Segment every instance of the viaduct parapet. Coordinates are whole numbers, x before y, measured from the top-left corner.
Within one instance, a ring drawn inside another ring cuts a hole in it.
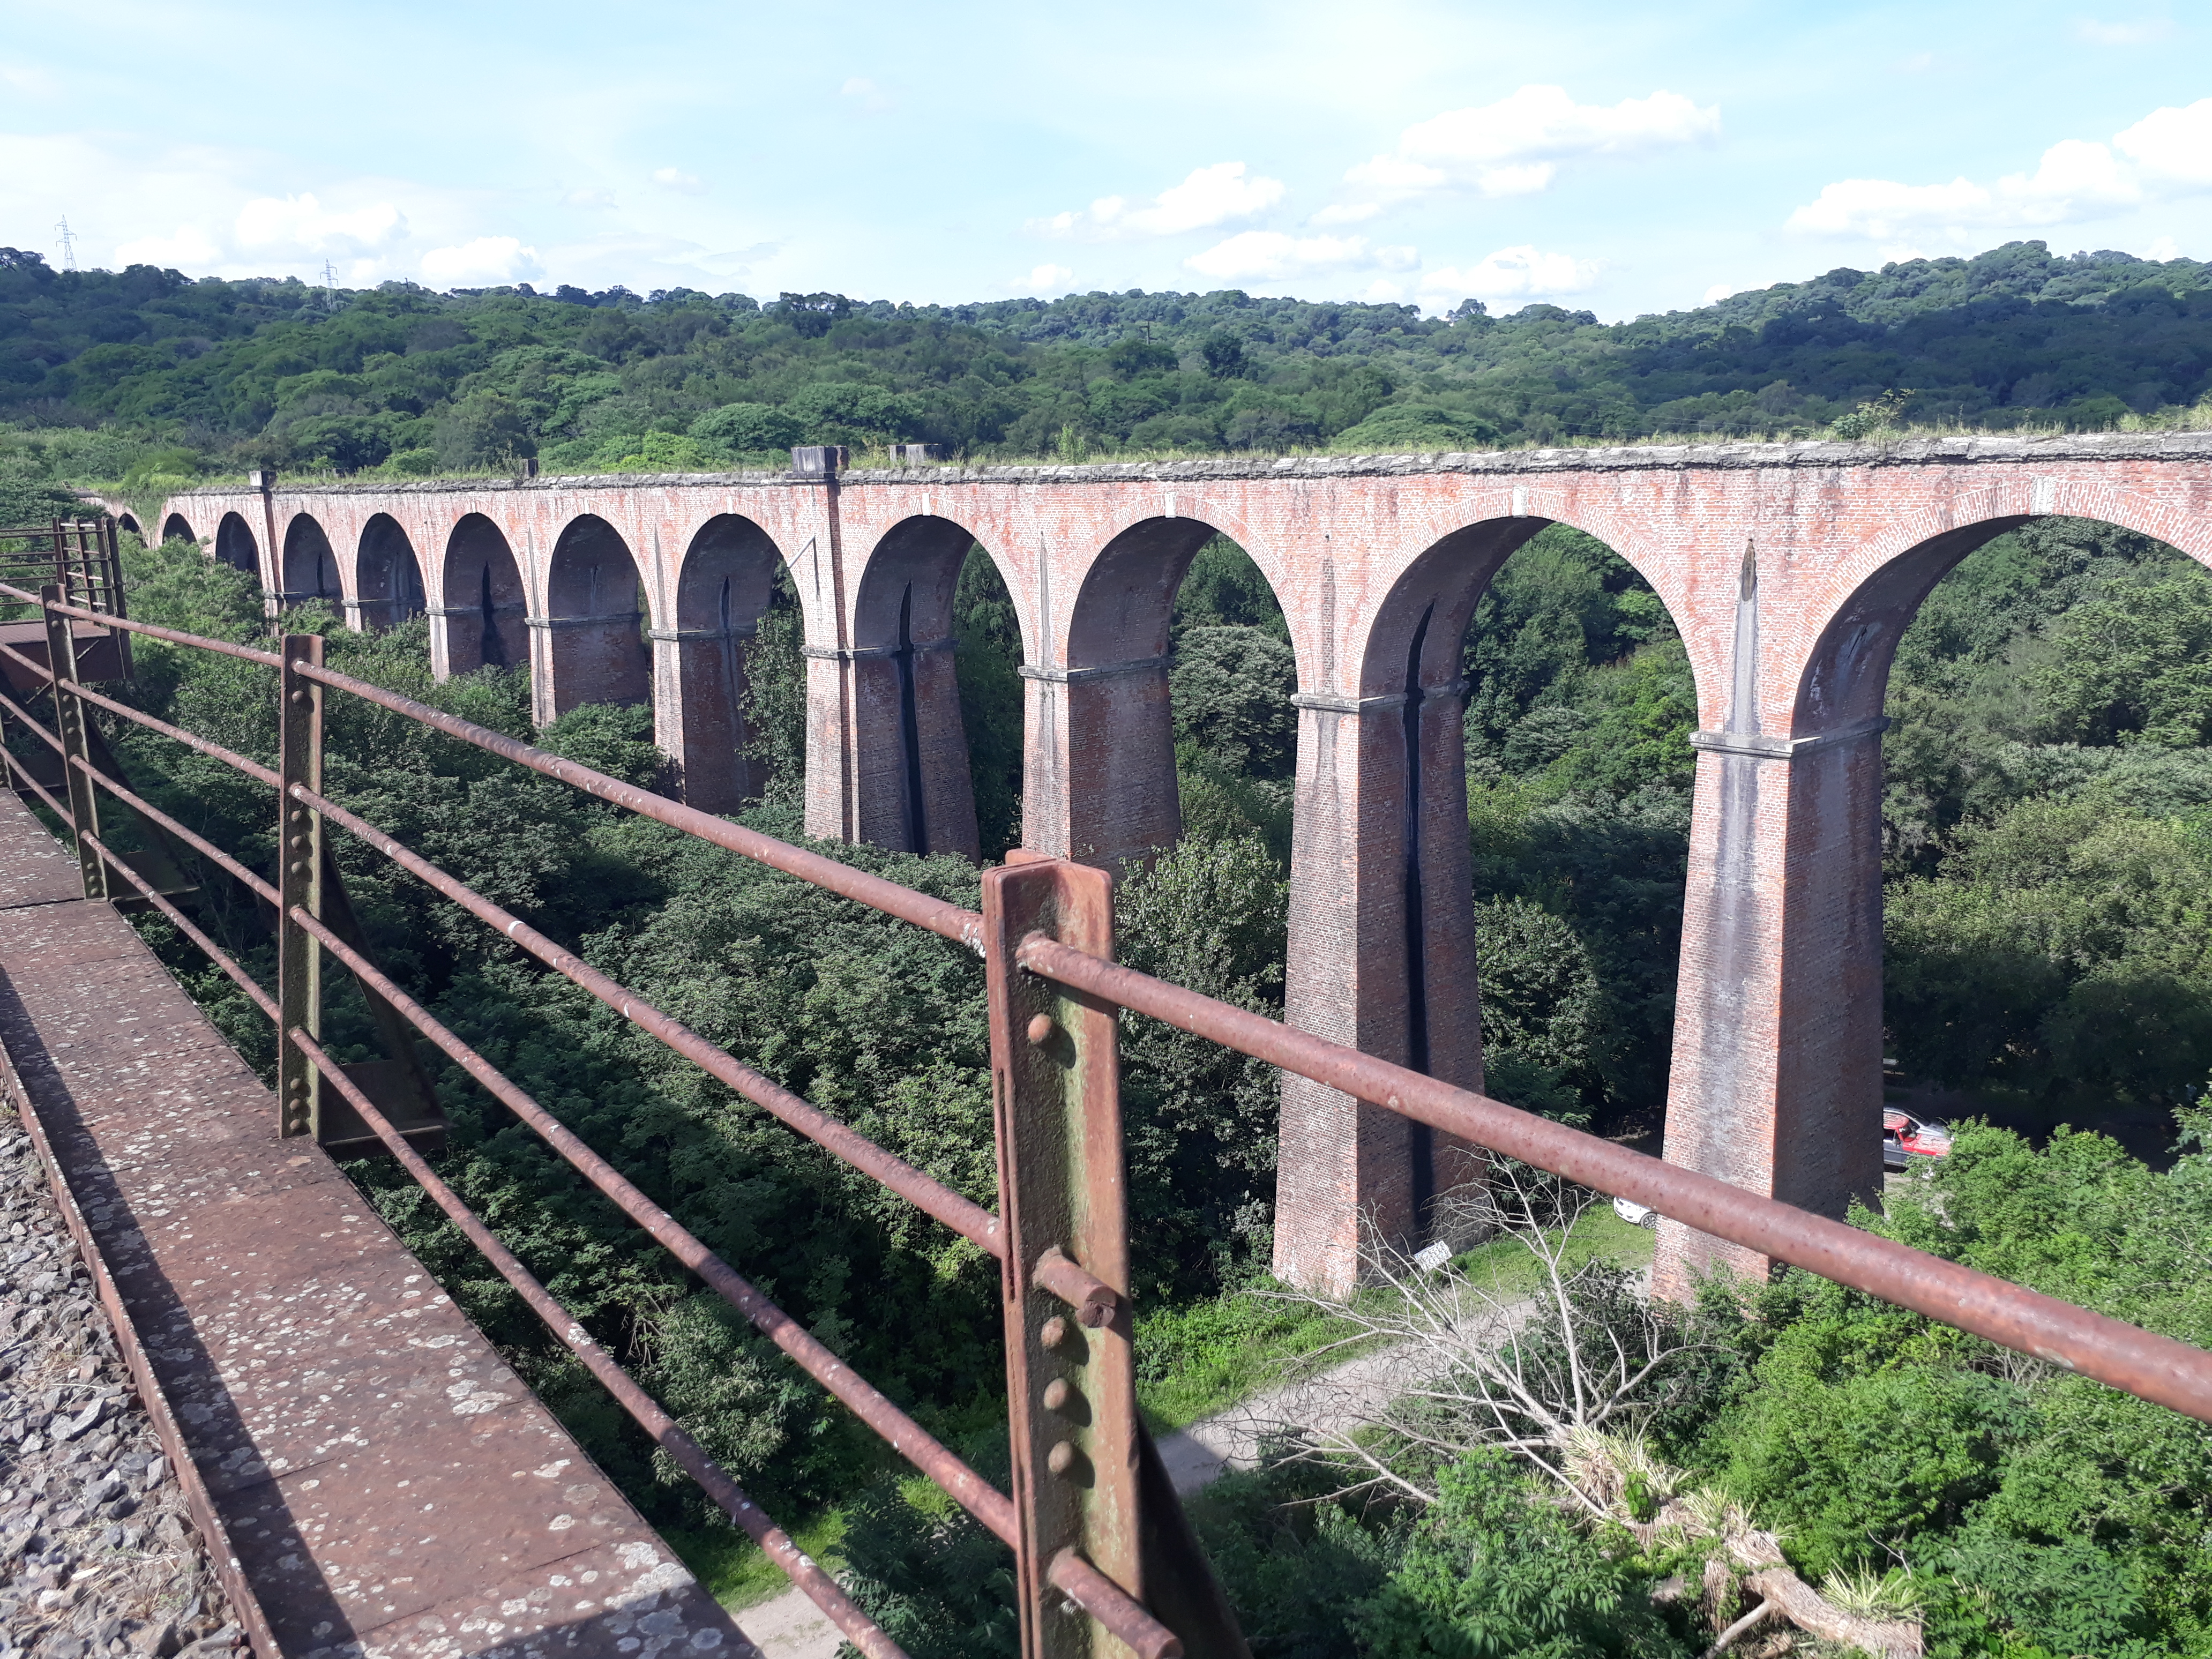
[[[1216,532],[1243,546],[1274,588],[1297,653],[1299,721],[1286,1013],[1292,1024],[1473,1088],[1482,1083],[1462,730],[1461,639],[1478,597],[1507,556],[1551,521],[1606,542],[1657,590],[1682,634],[1697,684],[1700,731],[1665,1149],[1670,1159],[1830,1216],[1880,1188],[1881,705],[1896,643],[1930,587],[1974,547],[2039,515],[2085,516],[2145,532],[2212,564],[2212,434],[1601,449],[1265,462],[622,477],[197,489],[170,499],[149,532],[206,542],[214,556],[258,573],[271,608],[320,594],[363,628],[426,609],[437,673],[527,662],[540,722],[585,702],[649,700],[678,788],[697,806],[728,811],[757,789],[743,754],[742,652],[783,568],[799,597],[808,674],[806,824],[811,834],[917,850],[978,851],[951,642],[953,584],[971,543],[994,560],[1020,616],[1026,696],[1024,843],[1108,866],[1172,843],[1181,830],[1167,686],[1170,605],[1194,554]],[[1363,1212],[1401,1239],[1424,1234],[1430,1199],[1458,1180],[1462,1154],[1393,1115],[1300,1081],[1285,1088],[1276,1252],[1283,1276],[1314,1286],[1350,1283]],[[1717,1247],[1662,1225],[1660,1282],[1679,1290]]]

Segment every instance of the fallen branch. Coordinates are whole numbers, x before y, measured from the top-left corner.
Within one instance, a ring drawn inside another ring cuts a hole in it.
[[[1702,1656],[1700,1659],[1716,1659],[1778,1609],[1771,1600],[1762,1599],[1755,1607],[1723,1630]]]
[[[1893,1659],[1923,1659],[1923,1633],[1918,1623],[1868,1620],[1842,1611],[1784,1565],[1749,1575],[1745,1581],[1747,1587],[1778,1607],[1791,1622],[1814,1636],[1851,1649]]]

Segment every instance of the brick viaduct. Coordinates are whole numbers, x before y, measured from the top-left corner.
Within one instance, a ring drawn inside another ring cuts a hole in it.
[[[1274,587],[1295,644],[1299,720],[1287,1006],[1291,1023],[1472,1087],[1482,1081],[1462,738],[1461,639],[1477,598],[1504,558],[1549,521],[1570,524],[1613,547],[1658,591],[1681,630],[1697,683],[1701,725],[1665,1147],[1668,1158],[1832,1216],[1880,1184],[1881,705],[1894,647],[1931,585],[1975,546],[2037,515],[2079,515],[2139,530],[2212,564],[2212,439],[2198,434],[1599,450],[1189,464],[649,477],[196,489],[164,503],[161,528],[259,574],[272,606],[320,592],[360,628],[427,608],[437,673],[528,662],[540,722],[584,702],[649,699],[679,788],[696,805],[727,811],[750,792],[738,711],[741,653],[782,564],[800,597],[807,662],[807,828],[818,836],[975,854],[977,833],[949,636],[954,579],[971,542],[993,557],[1020,614],[1026,683],[1025,845],[1107,865],[1174,842],[1180,830],[1167,684],[1170,602],[1194,552],[1216,532],[1242,545]],[[1456,1152],[1402,1120],[1298,1080],[1284,1091],[1277,1270],[1310,1285],[1348,1283],[1363,1209],[1401,1238],[1419,1232],[1425,1198],[1453,1182]],[[1669,1223],[1661,1229],[1661,1283],[1680,1288],[1711,1248]]]

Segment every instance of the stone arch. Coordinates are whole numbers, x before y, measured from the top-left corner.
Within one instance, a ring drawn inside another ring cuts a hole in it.
[[[1937,532],[1879,567],[1854,591],[1822,629],[1799,678],[1792,706],[1766,713],[1758,705],[1756,676],[1746,673],[1733,691],[1729,726],[1756,733],[1781,718],[1792,735],[1829,732],[1880,719],[1897,647],[1930,591],[1965,557],[2008,531],[2031,521],[2029,515],[2008,515]]]
[[[423,613],[427,608],[421,566],[407,533],[390,514],[379,513],[371,517],[364,526],[357,547],[355,570],[353,619],[358,628],[386,629]]]
[[[1182,831],[1170,690],[1170,630],[1177,594],[1196,556],[1215,536],[1232,534],[1205,519],[1157,516],[1131,523],[1112,538],[1089,566],[1068,614],[1064,662],[1023,671],[1031,680],[1031,753],[1048,763],[1033,766],[1024,803],[1032,843],[1110,868],[1147,857],[1179,840]],[[1281,609],[1281,591],[1265,564],[1254,561]]]
[[[732,812],[761,790],[745,752],[750,734],[744,717],[744,648],[770,603],[783,556],[772,538],[749,518],[726,513],[708,520],[691,538],[678,570],[674,629],[655,631],[656,709],[664,750],[677,757],[677,782],[685,802],[709,812]]]
[[[143,532],[140,524],[134,515],[126,511],[117,517],[117,524],[118,528],[143,539]]]
[[[173,513],[167,517],[162,527],[161,538],[164,544],[173,541],[180,540],[196,543],[198,539],[189,523],[181,514]]]
[[[243,516],[235,512],[225,513],[218,526],[214,542],[214,556],[218,562],[259,578],[261,571],[259,549],[252,532]]]
[[[954,657],[953,605],[962,565],[977,538],[967,527],[945,518],[916,515],[892,526],[870,550],[855,595],[851,645],[842,652],[852,692],[851,794],[859,839],[908,851],[957,852],[974,860],[980,857],[980,841]]]
[[[336,604],[342,599],[342,585],[336,554],[321,525],[309,514],[298,512],[288,524],[283,540],[280,603],[288,606],[312,599],[323,599]]]
[[[1701,735],[1720,777],[1712,860],[1722,871],[1754,867],[1771,846],[1765,876],[1769,913],[1784,916],[1784,945],[1757,965],[1778,985],[1790,1042],[1776,1048],[1774,1092],[1790,1114],[1769,1190],[1830,1214],[1881,1182],[1877,1130],[1886,1054],[1897,1055],[1909,1074],[1936,1044],[1954,1061],[1986,1037],[1954,1024],[1939,990],[1905,1016],[1929,1020],[1916,1038],[1887,1024],[1884,881],[1887,710],[1898,651],[1932,592],[1962,562],[2003,533],[2069,521],[2121,530],[2165,544],[2212,580],[2212,523],[2118,489],[2063,477],[1990,494],[1981,516],[1925,512],[1902,518],[1876,541],[1851,550],[1832,612],[1802,660],[1767,677],[1771,693],[1762,707],[1754,676],[1740,678],[1727,732]],[[2137,1042],[2186,1059],[2188,1038],[2171,1029]],[[1684,1261],[1699,1266],[1716,1253],[1692,1238],[1680,1244]],[[1715,908],[1744,905],[1740,882],[1721,885]],[[1977,971],[1967,957],[1954,967],[1959,986],[1972,986]],[[1675,1158],[1676,1107],[1669,1103],[1669,1158]],[[1678,1041],[1678,1073],[1690,1045]],[[2202,1049],[2190,1072],[2201,1077]]]
[[[502,532],[489,517],[473,512],[461,518],[449,534],[444,555],[441,606],[434,618],[434,627],[443,629],[445,673],[465,673],[484,666],[515,667],[530,662],[529,631],[526,624],[526,593],[520,568]]]
[[[620,534],[604,518],[583,514],[566,525],[556,541],[548,568],[546,614],[532,620],[534,664],[545,671],[533,678],[538,719],[542,725],[577,707],[590,703],[647,704],[653,696],[653,660],[645,635],[648,608],[641,567]]]
[[[1898,644],[1932,589],[1971,553],[2007,532],[2042,519],[2081,519],[2158,539],[2212,570],[2212,520],[2189,514],[2166,500],[2138,498],[2123,489],[2075,478],[2058,478],[1991,493],[1985,514],[1960,524],[1959,514],[1924,511],[1903,517],[1850,561],[1834,592],[1832,610],[1799,670],[1787,708],[1776,708],[1767,726],[1786,720],[1793,737],[1824,732],[1880,717]]]

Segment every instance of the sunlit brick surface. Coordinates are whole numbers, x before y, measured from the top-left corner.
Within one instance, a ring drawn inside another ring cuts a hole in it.
[[[312,544],[302,514],[328,538],[346,599],[359,600],[362,534],[378,514],[404,530],[423,574],[440,670],[472,666],[525,618],[483,612],[484,570],[501,571],[489,526],[512,551],[529,619],[586,615],[556,604],[554,550],[585,514],[603,520],[644,584],[659,738],[684,786],[720,810],[744,792],[728,638],[758,618],[770,550],[799,592],[809,656],[807,823],[813,834],[973,853],[976,830],[949,649],[951,586],[971,539],[994,558],[1020,614],[1028,686],[1024,840],[1040,850],[1107,863],[1149,853],[1178,830],[1163,657],[1171,595],[1197,546],[1218,531],[1251,555],[1282,603],[1296,651],[1302,704],[1287,1006],[1293,1023],[1392,1059],[1408,1059],[1424,1026],[1432,1071],[1469,1085],[1481,1079],[1459,742],[1458,642],[1476,598],[1504,558],[1549,520],[1604,540],[1653,584],[1681,630],[1698,687],[1700,742],[1668,1125],[1668,1158],[1832,1216],[1879,1183],[1881,992],[1878,718],[1892,653],[1928,587],[1981,542],[2035,515],[2081,515],[2142,531],[2212,563],[2212,438],[2126,434],[2050,440],[1959,439],[1874,447],[1821,443],[1082,467],[918,468],[816,479],[786,474],[534,480],[188,492],[162,509],[204,538],[230,514],[254,532],[265,588],[282,592],[268,547]],[[1349,1283],[1361,1210],[1401,1237],[1422,1233],[1416,1146],[1402,1121],[1299,1085],[1285,1091],[1277,1266],[1300,1283]],[[540,717],[595,697],[644,696],[619,618],[592,629],[528,629]],[[1659,1282],[1677,1290],[1710,1254],[1672,1226],[1662,1231]],[[594,543],[602,598],[621,577],[604,537]],[[1448,1189],[1458,1163],[1441,1147],[1433,1180]],[[1409,659],[1423,700],[1406,720]]]

